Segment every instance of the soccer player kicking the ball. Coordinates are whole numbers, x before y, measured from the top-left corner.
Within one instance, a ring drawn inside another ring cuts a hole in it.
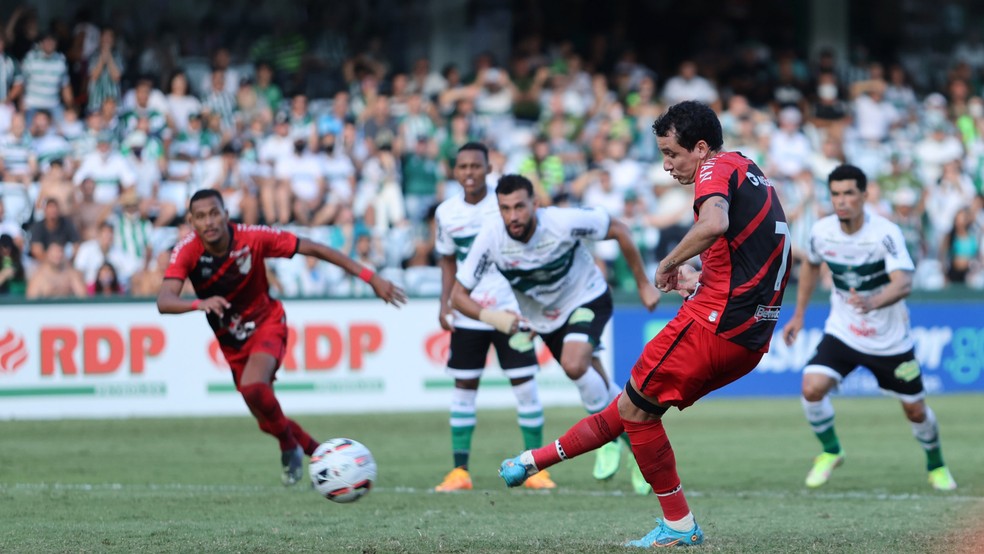
[[[451,333],[447,372],[454,378],[455,386],[452,393],[450,424],[454,467],[434,490],[441,492],[473,489],[468,467],[473,432],[476,424],[476,404],[479,382],[485,366],[490,345],[494,345],[500,366],[510,381],[517,403],[518,422],[526,449],[542,446],[543,409],[534,377],[539,368],[531,340],[510,343],[510,337],[486,323],[462,315],[451,307],[450,300],[458,261],[465,258],[484,221],[499,218],[495,194],[489,192],[486,178],[490,170],[487,146],[469,141],[458,150],[452,174],[464,190],[464,194],[451,197],[440,204],[436,211],[437,238],[435,248],[441,259],[442,279],[440,325]],[[509,283],[491,266],[471,292],[471,297],[485,308],[518,311],[518,305]],[[529,489],[553,489],[555,485],[547,472],[542,472],[523,483]]]
[[[161,314],[177,314],[203,310],[230,367],[235,385],[263,431],[275,437],[280,444],[283,485],[297,484],[302,475],[304,453],[311,456],[319,443],[298,424],[284,415],[272,387],[275,374],[286,352],[287,332],[285,313],[281,302],[269,296],[265,260],[274,257],[291,257],[297,253],[315,257],[337,265],[367,282],[379,298],[398,307],[407,300],[402,290],[338,251],[324,245],[267,226],[231,225],[220,193],[212,188],[195,192],[189,203],[188,216],[194,231],[176,244],[156,303]],[[197,297],[194,301],[179,297],[185,279],[190,279]]]
[[[452,305],[466,316],[487,323],[502,333],[513,335],[520,329],[521,317],[516,312],[483,306],[470,296],[487,273],[496,268],[511,286],[519,305],[519,310],[531,329],[540,335],[553,356],[577,387],[584,407],[590,414],[602,411],[620,392],[620,388],[606,378],[599,359],[594,354],[605,326],[613,313],[610,288],[581,239],[615,239],[635,277],[640,298],[647,310],[655,309],[660,294],[646,276],[640,256],[626,225],[600,210],[549,207],[537,210],[531,181],[519,175],[506,175],[499,180],[496,190],[496,200],[501,217],[487,220],[472,243],[468,254],[458,267],[452,297]],[[601,460],[611,476],[618,469],[620,446],[616,440],[621,433],[615,433],[604,446],[615,454]],[[530,340],[526,334],[513,337],[514,341]]]
[[[674,105],[652,125],[664,160],[663,166],[681,185],[696,183],[694,208],[697,221],[676,247],[659,264],[655,280],[660,291],[686,291],[686,299],[675,318],[647,344],[634,367],[624,393],[601,412],[582,420],[552,444],[503,461],[499,472],[508,486],[516,486],[538,471],[601,446],[627,430],[633,451],[646,479],[656,494],[664,515],[653,530],[626,546],[644,547],[700,544],[705,537],[689,508],[676,468],[676,460],[660,418],[671,406],[683,410],[707,394],[751,372],[768,349],[788,277],[790,242],[785,216],[774,188],[752,161],[734,152],[722,152],[722,129],[716,114],[705,104],[689,101]],[[698,275],[682,265],[696,255],[700,255],[704,270]]]
[[[808,258],[801,273],[795,314],[783,329],[783,340],[791,346],[802,328],[804,313],[816,285],[822,263],[826,263],[832,272],[831,308],[822,339],[813,357],[802,372],[802,403],[807,420],[823,448],[804,482],[811,489],[825,484],[834,469],[844,462],[844,454],[834,428],[834,409],[828,394],[859,365],[867,367],[874,375],[880,388],[898,397],[914,434],[926,453],[929,484],[936,490],[953,490],[957,486],[943,460],[936,416],[926,403],[919,365],[915,358],[908,311],[904,300],[911,292],[914,267],[900,229],[896,224],[865,209],[867,178],[861,169],[850,165],[840,165],[828,176],[828,186],[835,213],[816,222],[812,228]]]

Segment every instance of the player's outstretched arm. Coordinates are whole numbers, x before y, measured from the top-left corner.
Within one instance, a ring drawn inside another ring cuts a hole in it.
[[[621,220],[611,219],[608,232],[605,238],[616,240],[625,259],[635,279],[639,296],[643,304],[649,312],[655,309],[660,299],[660,294],[647,277],[640,253],[632,238],[628,228]]]
[[[730,222],[729,215],[729,203],[725,198],[718,196],[712,196],[703,202],[699,209],[698,219],[681,241],[659,264],[655,279],[657,288],[665,292],[677,289],[678,275],[677,268],[687,261],[703,252],[728,230]]]
[[[460,282],[455,281],[451,294],[451,306],[461,312],[464,316],[484,322],[492,326],[500,332],[511,335],[519,330],[520,316],[510,311],[484,308],[476,301],[470,297],[471,290],[466,289]]]
[[[373,271],[333,248],[307,239],[299,238],[297,252],[303,255],[312,256],[340,267],[349,273],[362,279],[372,287],[376,296],[388,303],[398,307],[406,302],[406,296],[403,290],[388,280],[381,277]]]
[[[223,316],[225,310],[229,308],[231,304],[224,298],[220,296],[215,296],[202,300],[181,299],[180,294],[184,281],[176,278],[164,278],[157,300],[158,311],[162,314],[180,314],[199,310],[215,314],[219,317]]]
[[[853,288],[847,302],[861,313],[865,313],[892,305],[907,297],[912,291],[912,272],[905,270],[896,270],[889,274],[890,282],[877,293],[867,297],[859,295]]]
[[[797,301],[795,311],[789,322],[783,327],[782,334],[784,342],[788,345],[792,345],[803,326],[803,322],[805,311],[819,279],[821,264],[814,264],[807,260],[802,263],[800,271],[797,293]]]

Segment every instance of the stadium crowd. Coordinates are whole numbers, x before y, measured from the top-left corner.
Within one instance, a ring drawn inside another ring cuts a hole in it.
[[[868,208],[899,223],[916,264],[915,287],[935,290],[955,282],[983,289],[984,167],[984,44],[975,43],[954,53],[945,88],[917,91],[901,64],[841,63],[830,49],[811,61],[791,50],[752,45],[715,64],[699,58],[682,61],[674,74],[663,76],[638,62],[630,48],[600,57],[577,51],[570,42],[546,44],[535,35],[517,41],[507,61],[482,53],[467,67],[434,68],[426,57],[418,59],[404,72],[371,48],[339,59],[339,78],[327,87],[305,68],[332,49],[330,33],[308,36],[277,24],[246,47],[230,48],[218,41],[195,47],[209,57],[182,56],[190,47],[150,36],[139,45],[84,15],[43,30],[36,12],[20,6],[0,28],[0,294],[38,298],[157,294],[172,245],[189,229],[182,220],[189,196],[205,186],[220,190],[233,220],[282,226],[340,249],[419,295],[440,292],[440,271],[435,264],[433,215],[437,202],[461,191],[451,173],[458,146],[477,139],[491,147],[492,185],[502,173],[519,173],[533,180],[541,204],[601,207],[628,224],[650,267],[672,248],[693,222],[692,189],[681,187],[664,171],[650,126],[667,105],[691,98],[707,103],[719,111],[728,150],[739,150],[763,168],[782,198],[794,240],[794,255],[802,257],[811,224],[828,212],[826,176],[843,161],[859,166],[869,175]],[[272,287],[279,296],[347,296],[372,294],[368,287],[326,263],[299,256],[270,265]],[[632,277],[615,244],[595,243],[595,255],[615,288],[635,288]]]

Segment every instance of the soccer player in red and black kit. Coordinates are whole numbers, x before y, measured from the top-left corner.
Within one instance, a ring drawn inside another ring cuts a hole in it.
[[[194,194],[189,203],[189,219],[194,231],[182,239],[173,251],[157,301],[158,311],[163,314],[177,314],[203,310],[231,369],[234,382],[261,429],[279,440],[284,485],[293,485],[301,478],[304,454],[311,455],[319,444],[298,424],[284,415],[272,389],[275,374],[286,352],[287,332],[285,313],[281,302],[270,297],[265,264],[267,258],[292,256],[297,253],[315,257],[337,265],[367,282],[379,298],[398,307],[406,301],[404,291],[335,249],[274,228],[230,223],[220,192],[213,189],[203,189]],[[197,297],[194,301],[179,297],[185,279],[190,279]]]
[[[695,184],[695,224],[659,265],[655,278],[656,287],[665,292],[676,290],[687,298],[675,318],[647,344],[635,366],[623,393],[603,411],[583,419],[555,442],[504,461],[499,472],[509,486],[516,486],[535,472],[608,443],[624,431],[628,433],[640,469],[658,497],[664,516],[650,533],[626,546],[644,547],[701,544],[704,535],[686,503],[673,452],[660,418],[671,407],[686,408],[707,394],[751,372],[767,350],[778,318],[790,262],[790,239],[785,217],[775,189],[752,161],[735,152],[722,152],[722,129],[715,112],[702,103],[688,101],[671,106],[653,125],[666,170],[683,185]],[[684,263],[699,254],[704,270],[699,274]]]

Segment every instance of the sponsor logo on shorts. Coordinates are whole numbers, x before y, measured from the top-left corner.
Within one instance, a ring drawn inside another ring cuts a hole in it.
[[[781,306],[758,305],[755,312],[754,316],[756,320],[778,321],[779,317]]]
[[[714,311],[713,311],[709,314],[708,319],[711,322],[715,322],[717,319],[719,314],[716,310]]]
[[[580,323],[589,323],[593,321],[595,317],[595,313],[590,308],[580,307],[575,309],[569,318],[567,324],[574,325]]]
[[[910,382],[918,378],[921,372],[918,362],[915,360],[911,360],[902,363],[895,369],[894,374],[897,379],[906,382]]]
[[[509,339],[508,344],[512,349],[520,353],[524,353],[532,351],[534,347],[534,343],[529,333],[520,332],[512,335]]]

